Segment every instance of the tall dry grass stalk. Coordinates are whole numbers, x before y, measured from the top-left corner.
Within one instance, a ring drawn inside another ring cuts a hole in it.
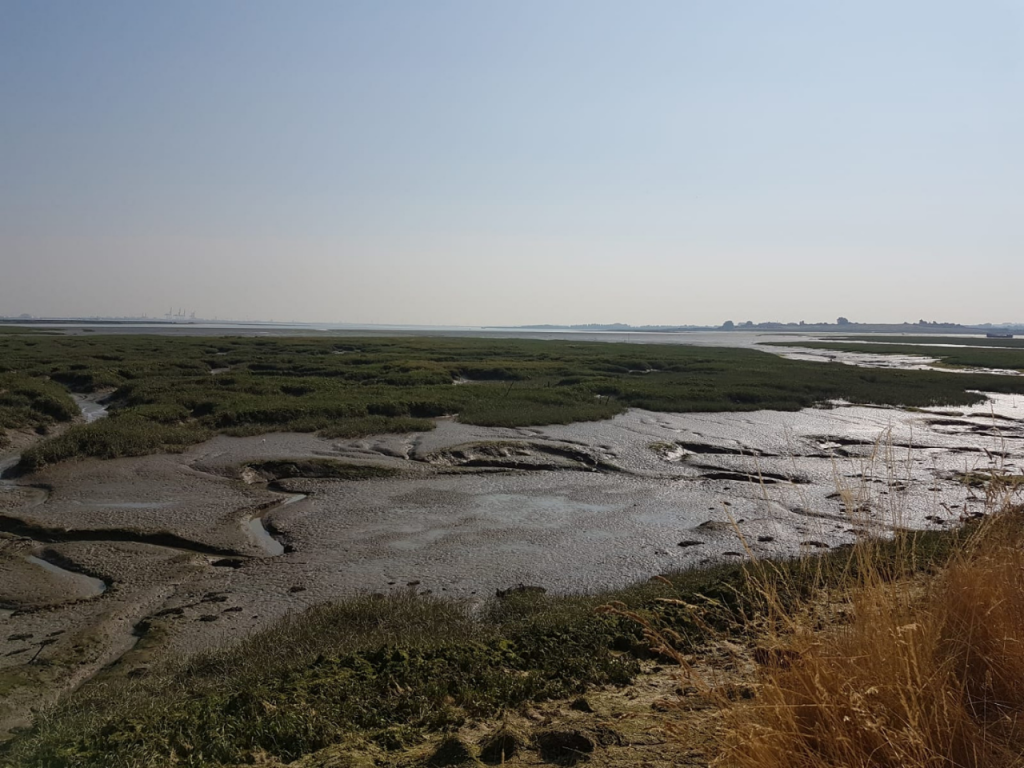
[[[1019,503],[1024,481],[991,456],[988,468],[965,468],[964,479],[968,495],[983,488],[986,515],[982,522],[959,516],[969,526],[936,550],[934,538],[922,551],[920,537],[907,529],[911,454],[895,447],[887,432],[853,475],[836,472],[837,489],[849,520],[864,534],[846,557],[808,558],[789,565],[757,560],[749,547],[751,588],[740,633],[752,640],[753,650],[733,654],[726,674],[703,661],[702,653],[681,653],[679,637],[657,626],[646,616],[610,605],[608,609],[639,622],[656,652],[677,660],[688,683],[719,708],[723,749],[715,764],[740,768],[1024,768],[1024,504]],[[740,668],[756,668],[753,702],[737,704],[730,691]],[[668,599],[691,613],[712,641],[721,633],[706,607]],[[688,728],[668,720],[664,730],[680,739],[689,738]],[[736,649],[737,630],[732,628],[721,646]]]
[[[857,585],[850,595],[853,621],[821,630],[789,632],[784,653],[771,655],[761,670],[759,692],[753,705],[726,709],[727,737],[721,764],[749,768],[908,766],[959,766],[983,768],[1024,765],[1024,507],[1006,506],[969,536],[940,573],[925,579],[892,579],[872,562],[872,550],[866,547],[859,556]]]

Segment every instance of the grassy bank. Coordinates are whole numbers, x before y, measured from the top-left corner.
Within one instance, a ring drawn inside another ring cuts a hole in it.
[[[849,341],[834,342],[768,343],[773,346],[799,347],[819,350],[887,355],[914,355],[936,358],[941,365],[959,367],[1016,370],[1024,370],[1024,348],[1006,348],[1005,344],[995,345],[988,345],[984,348],[955,348],[928,346],[923,346],[924,342],[918,343],[888,343]]]
[[[87,455],[106,458],[181,449],[216,434],[247,435],[286,430],[340,437],[431,429],[435,417],[454,414],[462,422],[487,426],[559,424],[607,418],[631,407],[670,412],[772,409],[796,410],[832,399],[907,406],[968,405],[983,399],[972,390],[1024,393],[1024,381],[1000,376],[862,369],[788,360],[758,350],[501,339],[197,338],[95,335],[82,337],[0,336],[0,374],[65,397],[67,392],[111,391],[110,418],[90,425],[78,425],[24,454],[27,469]],[[66,409],[45,418],[65,420],[73,414]]]
[[[80,413],[77,405],[64,387],[43,377],[0,372],[0,451],[4,448],[7,441],[6,431],[17,429],[33,429],[42,432],[54,424],[71,420]]]
[[[709,631],[742,637],[748,632],[742,616],[765,611],[760,588],[766,564],[756,567],[729,566],[686,572],[620,591],[588,597],[551,597],[527,588],[493,600],[481,616],[470,617],[460,605],[426,596],[367,597],[311,610],[228,649],[191,659],[187,664],[153,671],[137,681],[96,681],[40,717],[36,726],[0,750],[0,765],[25,767],[217,766],[247,763],[259,756],[287,762],[336,743],[362,743],[393,753],[434,735],[454,731],[473,718],[490,717],[532,702],[578,694],[595,684],[629,684],[650,650],[635,615],[672,632],[673,649],[699,650]],[[785,589],[775,592],[778,604],[797,604],[825,585],[845,583],[857,574],[859,558],[849,549],[816,558],[771,565]],[[927,533],[873,545],[876,563],[887,562],[889,579],[944,563],[958,534]],[[597,610],[611,602],[615,611]]]
[[[62,332],[54,330],[34,328],[23,326],[0,325],[0,335],[58,335]]]
[[[865,559],[861,578],[849,602],[852,620],[821,628],[809,627],[785,609],[774,612],[789,627],[762,673],[756,707],[724,709],[731,728],[726,762],[739,768],[820,768],[956,766],[960,768],[1008,768],[1021,765],[1024,752],[1024,530],[1021,507],[1009,507],[982,525],[953,552],[946,566],[933,579],[889,582],[870,557]]]

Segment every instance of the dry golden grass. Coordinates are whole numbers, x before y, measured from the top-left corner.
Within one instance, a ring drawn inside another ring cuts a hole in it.
[[[638,614],[613,605],[608,609],[639,622],[657,653],[674,658],[682,666],[685,685],[695,688],[715,708],[720,749],[715,765],[745,768],[1024,768],[1024,504],[1020,503],[1021,481],[1000,464],[985,471],[984,500],[988,513],[981,522],[960,516],[967,524],[940,560],[920,548],[924,539],[903,527],[908,497],[902,491],[909,461],[883,437],[851,486],[837,473],[837,489],[851,521],[865,533],[846,558],[811,558],[787,568],[751,559],[756,597],[748,603],[744,629],[722,631],[714,606],[678,604],[702,624],[713,644],[732,649],[725,673],[702,666],[700,655],[682,653],[677,635]],[[692,729],[682,716],[688,705],[681,700],[668,710],[664,729],[685,743]],[[751,701],[737,701],[736,676],[751,689]],[[880,496],[871,489],[880,481],[889,493]],[[887,541],[879,519],[891,519]],[[738,635],[747,636],[747,645],[735,643]]]
[[[788,632],[784,654],[771,654],[762,668],[758,695],[753,705],[726,710],[726,747],[720,764],[749,768],[787,768],[835,766],[966,766],[983,768],[1024,765],[1024,509],[1007,506],[969,537],[941,573],[927,579],[887,579],[872,563],[868,548],[857,567],[859,583],[851,594],[852,622],[825,630]]]

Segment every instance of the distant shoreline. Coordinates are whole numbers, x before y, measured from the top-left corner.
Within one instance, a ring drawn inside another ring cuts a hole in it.
[[[631,334],[674,334],[719,332],[726,333],[743,332],[785,334],[829,333],[836,334],[860,333],[934,335],[974,335],[994,332],[1024,334],[1024,325],[988,324],[977,325],[914,323],[888,324],[858,323],[831,323],[809,324],[767,322],[736,324],[732,326],[632,326],[624,324],[537,324],[506,326],[497,325],[467,326],[368,323],[323,323],[249,320],[241,321],[194,319],[182,321],[152,318],[39,318],[0,317],[0,326],[44,328],[125,328],[183,329],[210,330],[254,329],[335,332],[367,331],[375,334],[386,331],[422,333],[588,333]]]

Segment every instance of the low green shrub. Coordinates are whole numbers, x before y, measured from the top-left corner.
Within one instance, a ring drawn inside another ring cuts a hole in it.
[[[104,459],[146,455],[163,451],[179,451],[210,438],[213,433],[197,424],[166,425],[129,412],[89,424],[73,426],[63,433],[31,447],[22,454],[20,465],[25,471],[35,471],[47,465],[74,458],[89,457]]]

